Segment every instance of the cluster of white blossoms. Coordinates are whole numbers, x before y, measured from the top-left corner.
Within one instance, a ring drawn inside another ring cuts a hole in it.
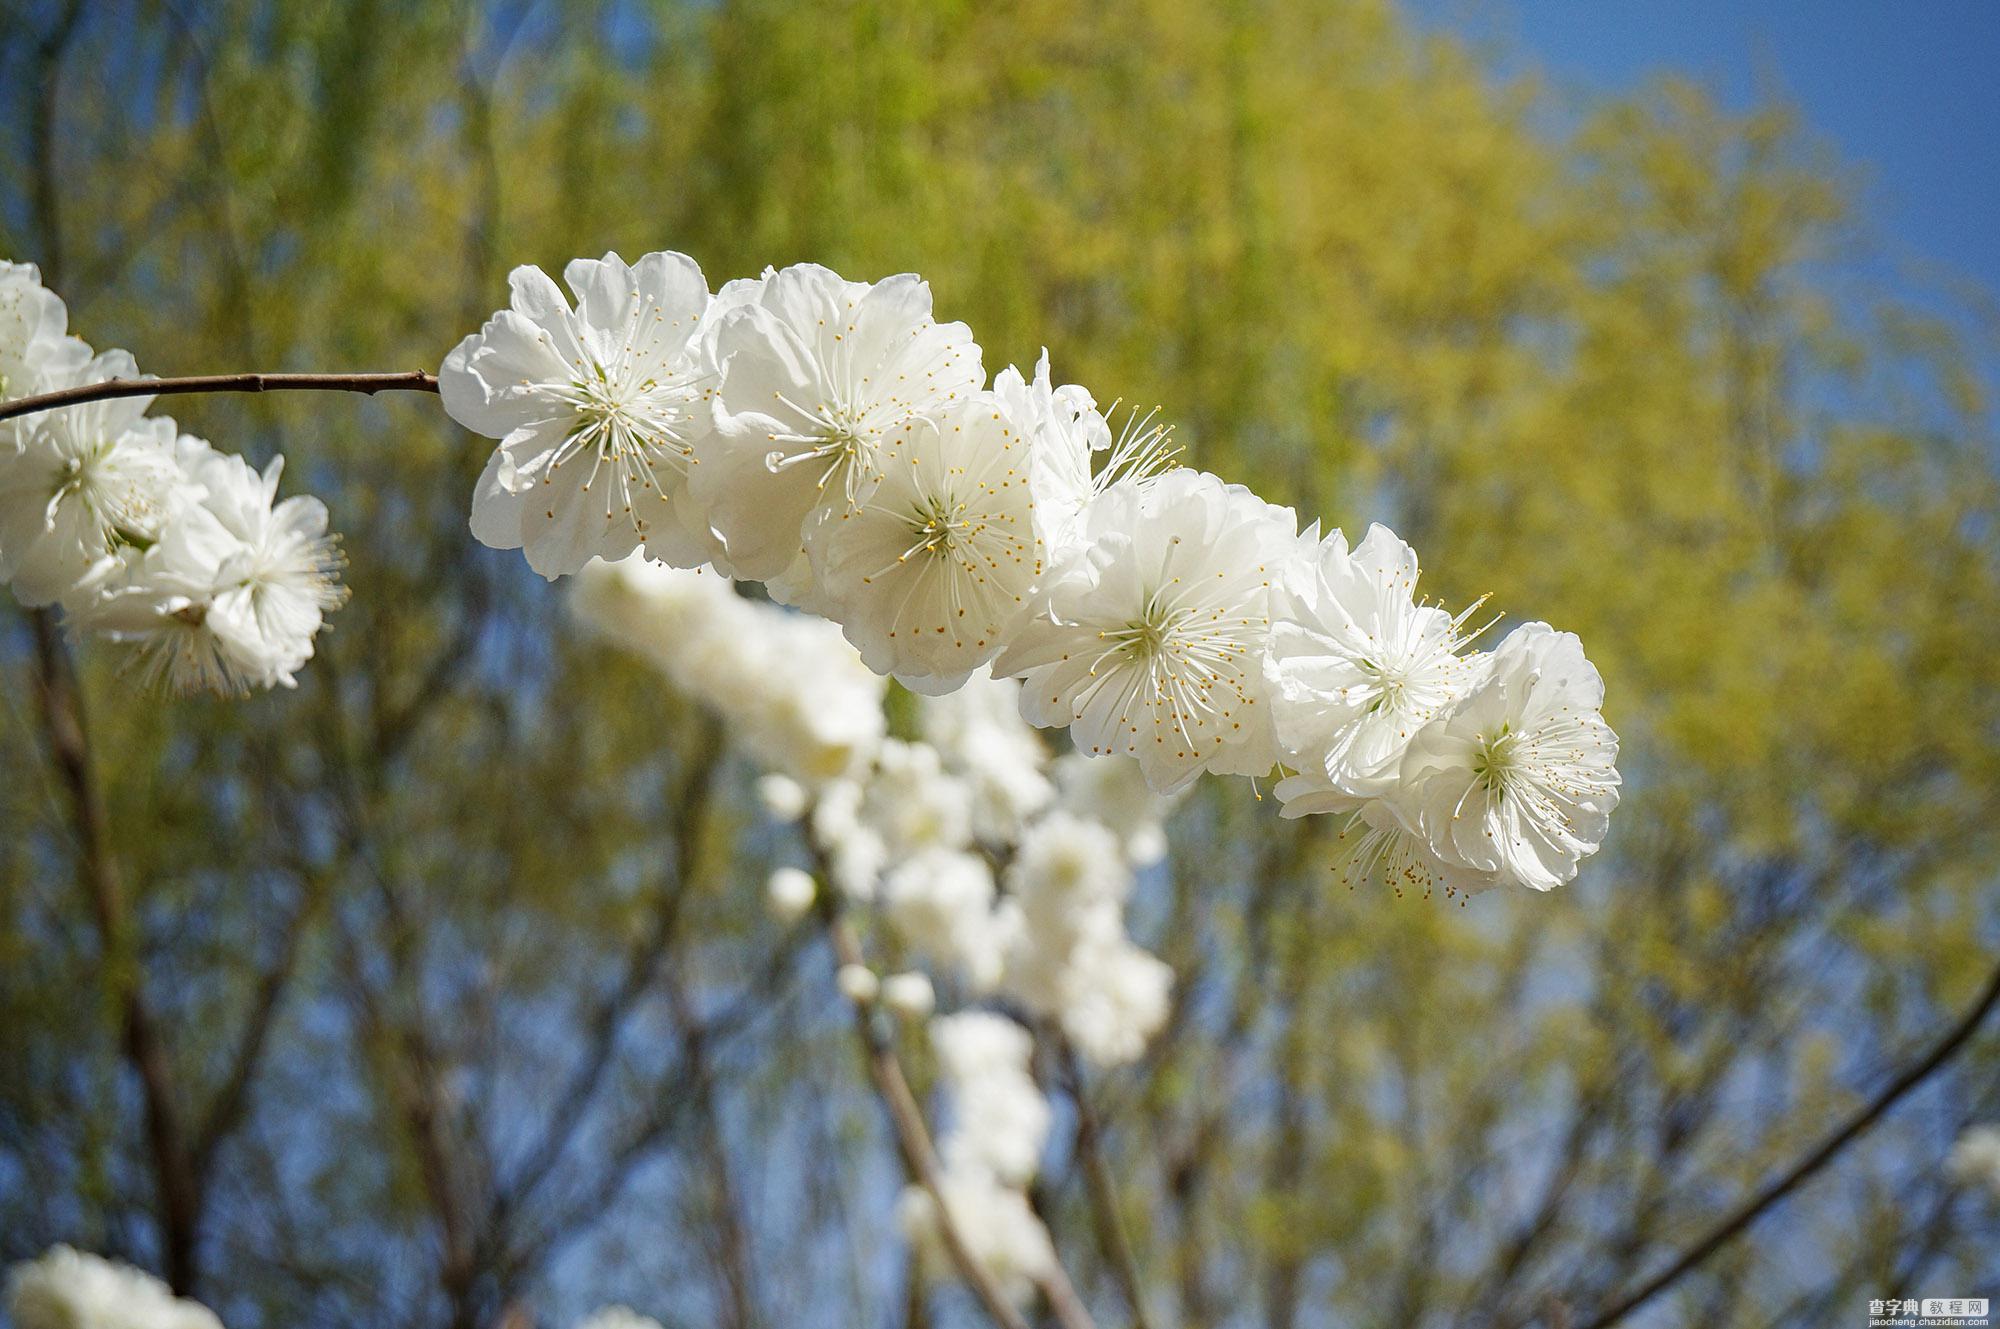
[[[222,1329],[220,1320],[205,1305],[175,1297],[165,1283],[140,1270],[59,1245],[36,1260],[15,1266],[7,1278],[6,1311],[15,1329]]]
[[[1574,636],[1531,621],[1479,652],[1467,618],[1418,598],[1415,552],[1381,525],[1355,544],[1216,476],[1178,468],[1150,416],[1116,433],[1084,387],[1053,384],[1045,354],[1032,377],[1010,368],[988,379],[969,329],[934,319],[929,286],[910,274],[863,284],[808,263],[725,284],[714,296],[692,259],[660,252],[629,266],[615,255],[568,265],[569,298],[537,268],[515,271],[512,304],[451,352],[439,374],[445,405],[458,421],[499,441],[473,500],[473,533],[493,547],[518,548],[549,578],[629,555],[765,583],[773,598],[836,622],[867,667],[930,697],[953,693],[977,675],[1020,679],[1019,713],[1035,726],[1067,728],[1077,753],[1133,757],[1152,791],[1176,794],[1203,773],[1271,776],[1286,816],[1340,816],[1344,876],[1467,894],[1507,882],[1543,891],[1568,880],[1600,843],[1619,794],[1616,738],[1601,716],[1603,684]],[[937,859],[925,878],[954,882],[938,910],[970,912],[978,889],[969,866]],[[1003,788],[982,771],[978,815],[1036,795],[1034,782]],[[849,689],[846,661],[826,669],[828,690]],[[854,851],[853,874],[869,875],[866,849]],[[788,666],[816,678],[819,655]],[[917,757],[905,780],[930,778]]]
[[[929,1026],[944,1086],[950,1097],[951,1121],[939,1141],[940,1175],[938,1188],[968,1249],[1009,1296],[1024,1301],[1056,1266],[1051,1236],[1030,1205],[1025,1189],[1038,1171],[1051,1124],[1051,1111],[1030,1073],[1033,1045],[1027,1030],[1001,1016],[981,1011],[967,1011],[934,1019]],[[909,1238],[921,1247],[934,1246],[940,1233],[930,1192],[909,1186],[899,1201],[899,1216]],[[943,1259],[933,1254],[934,1266],[943,1267]]]
[[[1166,1016],[1172,973],[1126,935],[1123,910],[1137,870],[1157,861],[1166,849],[1162,822],[1171,801],[1148,792],[1134,763],[1101,763],[1075,753],[1058,757],[1020,716],[1018,683],[980,675],[949,696],[919,698],[913,739],[889,737],[883,683],[825,621],[739,595],[727,579],[632,558],[588,564],[576,579],[571,608],[595,632],[654,663],[678,691],[720,715],[732,739],[764,771],[758,791],[773,820],[799,826],[827,880],[848,904],[873,910],[929,972],[845,978],[850,993],[916,1017],[930,1013],[938,983],[950,983],[970,998],[1004,998],[1055,1022],[1083,1056],[1101,1066],[1134,1060]],[[769,905],[784,918],[810,909],[820,884],[802,868],[784,867],[769,881]]]
[[[883,682],[826,621],[743,596],[723,577],[630,558],[586,564],[576,579],[570,607],[593,631],[654,663],[681,693],[709,708],[762,771],[757,792],[773,821],[799,827],[816,869],[780,866],[768,880],[768,906],[788,922],[811,911],[823,886],[876,923],[909,967],[882,975],[860,964],[842,967],[837,984],[851,1000],[923,1022],[944,998],[957,1008],[928,1022],[954,1109],[954,1127],[943,1143],[943,1190],[955,1225],[972,1251],[1013,1291],[1049,1268],[1052,1247],[1024,1192],[1039,1163],[1051,1111],[1026,1069],[1033,1042],[1026,1026],[975,1006],[989,1001],[1056,1029],[1090,1063],[1107,1067],[1135,1061],[1167,1018],[1173,974],[1125,932],[1125,904],[1137,874],[1165,853],[1164,818],[1173,800],[1148,791],[1137,763],[1054,753],[1021,715],[1020,683],[980,673],[950,695],[918,698],[912,738],[890,737]],[[914,1233],[931,1232],[935,1222],[927,1193],[912,1188],[902,1200],[903,1223]]]
[[[260,471],[148,412],[150,397],[126,397],[77,404],[0,422],[0,574],[25,606],[61,605],[72,630],[134,646],[152,674],[179,693],[207,689],[229,694],[293,683],[330,611],[345,597],[337,578],[340,560],[324,506],[314,497],[276,498],[282,457]],[[0,402],[139,375],[130,354],[115,350],[99,354],[67,332],[67,310],[31,265],[0,262]]]

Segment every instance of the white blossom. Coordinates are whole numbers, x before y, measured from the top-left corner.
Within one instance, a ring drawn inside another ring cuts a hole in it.
[[[883,459],[883,473],[863,500],[809,530],[806,546],[816,586],[867,664],[923,694],[954,690],[1000,649],[1007,627],[1017,618],[1042,571],[1041,547],[1034,530],[1027,443],[992,394],[977,394],[913,422]]]
[[[1416,601],[1417,554],[1384,526],[1375,525],[1351,552],[1343,534],[1336,530],[1276,589],[1265,669],[1271,688],[1271,709],[1280,744],[1297,773],[1275,787],[1285,815],[1348,810],[1395,787],[1399,762],[1413,732],[1452,704],[1477,677],[1478,664],[1461,654],[1460,617]]]
[[[1509,634],[1493,652],[1485,678],[1451,710],[1416,732],[1402,761],[1398,799],[1439,858],[1541,891],[1572,879],[1581,858],[1596,851],[1618,799],[1617,737],[1600,717],[1604,685],[1573,634],[1557,632],[1544,623],[1529,623]]]
[[[175,449],[188,494],[200,499],[180,504],[150,547],[127,547],[99,567],[66,601],[73,627],[139,646],[150,670],[176,691],[210,690],[237,695],[254,687],[295,686],[295,675],[311,657],[326,615],[346,598],[336,576],[341,562],[324,505],[314,497],[275,498],[284,460],[276,457],[260,474],[237,456],[217,452],[202,440],[183,435]]]
[[[67,334],[67,311],[62,299],[42,285],[36,265],[0,261],[0,402],[36,394],[72,381],[92,357],[85,342]]]
[[[717,551],[706,522],[688,492],[688,474],[712,419],[707,399],[716,377],[699,332],[710,295],[699,267],[684,254],[650,253],[629,267],[616,253],[572,261],[563,271],[576,305],[538,267],[522,266],[510,274],[511,303],[448,354],[438,376],[445,409],[466,428],[499,441],[475,490],[471,526],[478,540],[496,549],[522,548],[534,570],[551,579],[580,570],[593,556],[618,560],[643,544],[649,557],[683,567],[700,566]]]
[[[1023,715],[1040,726],[1069,726],[1078,749],[1096,755],[1120,753],[1136,756],[1151,788],[1167,793],[1184,788],[1203,772],[1263,775],[1277,759],[1262,670],[1272,585],[1297,553],[1296,516],[1212,475],[1177,471],[1149,479],[1120,481],[1087,508],[1082,542],[1050,577],[1038,613],[1024,624],[993,666],[996,674],[1024,674]]]
[[[1367,801],[1345,814],[1337,835],[1333,867],[1337,879],[1352,890],[1366,886],[1386,887],[1399,896],[1405,891],[1442,892],[1448,899],[1473,895],[1505,883],[1504,875],[1442,856],[1419,827],[1417,813],[1407,806],[1408,799],[1400,788],[1390,795]]]
[[[771,274],[735,297],[741,301],[719,319],[713,346],[722,374],[714,399],[716,432],[701,450],[692,483],[726,549],[725,571],[761,581],[785,574],[801,551],[806,524],[828,514],[853,512],[870,497],[922,418],[942,413],[983,387],[980,352],[964,324],[935,322],[929,285],[908,273],[871,284],[850,282],[818,264],[800,264]]]
[[[1036,526],[1049,557],[1067,549],[1079,536],[1083,511],[1099,490],[1095,477],[1096,453],[1111,448],[1111,432],[1091,393],[1081,385],[1052,385],[1048,351],[1044,349],[1037,363],[1032,381],[1011,365],[994,376],[993,391],[1008,416],[1024,431],[1031,444],[1030,482],[1034,499]]]
[[[210,1309],[190,1300],[176,1298],[164,1282],[137,1269],[59,1245],[35,1261],[16,1265],[9,1274],[6,1305],[15,1329],[221,1329],[221,1322]]]
[[[157,539],[175,504],[188,497],[175,458],[176,430],[171,420],[144,416],[151,398],[130,397],[83,403],[26,417],[15,448],[0,446],[0,577],[11,582],[17,599],[30,607],[51,604],[70,592],[98,561],[125,544],[145,544]],[[78,385],[136,375],[136,367],[128,354],[116,350],[97,357],[61,386]]]

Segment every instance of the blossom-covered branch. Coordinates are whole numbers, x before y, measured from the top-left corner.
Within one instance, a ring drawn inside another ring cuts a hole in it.
[[[1135,758],[1152,790],[1175,794],[1205,772],[1263,777],[1276,771],[1284,815],[1340,817],[1343,879],[1466,894],[1509,883],[1544,891],[1569,880],[1602,840],[1619,795],[1616,738],[1601,716],[1603,685],[1576,637],[1530,621],[1481,652],[1471,607],[1455,613],[1419,598],[1416,552],[1379,524],[1354,543],[1217,476],[1174,467],[1175,451],[1151,414],[1116,430],[1084,386],[1055,384],[1045,353],[1031,377],[1010,367],[989,380],[967,326],[934,319],[929,286],[911,274],[863,284],[808,263],[725,284],[715,295],[688,256],[655,252],[630,265],[614,254],[569,263],[566,294],[536,267],[514,270],[511,303],[450,353],[439,374],[444,406],[464,426],[498,440],[472,501],[472,533],[490,546],[522,549],[533,569],[552,579],[640,551],[651,561],[764,582],[772,598],[835,621],[869,667],[924,695],[948,694],[980,670],[1022,679],[1020,713],[1035,726],[1066,729],[1079,752]]]
[[[129,354],[115,350],[99,354],[68,332],[66,308],[31,265],[0,263],[0,406],[13,406],[0,421],[0,575],[26,607],[61,606],[72,631],[135,647],[148,674],[178,693],[204,689],[230,694],[294,683],[328,614],[346,599],[338,577],[341,560],[324,505],[312,497],[277,498],[283,458],[274,458],[262,471],[147,412],[154,393]],[[272,376],[231,376],[245,382]]]

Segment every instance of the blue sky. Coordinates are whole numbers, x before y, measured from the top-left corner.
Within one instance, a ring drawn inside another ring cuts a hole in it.
[[[1555,89],[1588,93],[1631,89],[1655,74],[1673,72],[1695,78],[1739,108],[1771,89],[1798,107],[1807,126],[1862,170],[1864,215],[1892,261],[1938,264],[2000,293],[2000,0],[1413,0],[1412,9],[1424,22],[1498,44],[1509,53],[1502,68],[1538,67]]]

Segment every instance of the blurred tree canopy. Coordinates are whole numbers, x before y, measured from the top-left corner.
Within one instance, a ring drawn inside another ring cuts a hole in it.
[[[81,334],[158,372],[428,368],[502,300],[511,264],[675,247],[721,280],[808,258],[863,278],[916,269],[1001,366],[1051,349],[1058,377],[1164,410],[1195,461],[1330,523],[1391,522],[1423,552],[1429,592],[1574,629],[1603,668],[1629,786],[1605,852],[1564,892],[1450,904],[1336,888],[1325,828],[1281,822],[1240,787],[1207,789],[1178,821],[1170,870],[1144,885],[1135,926],[1178,970],[1175,1020],[1145,1063],[1089,1084],[1157,1325],[1506,1326],[1581,1324],[1809,1145],[1972,997],[2000,937],[2000,572],[1989,321],[1876,265],[1844,171],[1777,105],[1735,113],[1677,82],[1623,101],[1565,104],[1378,3],[667,0],[591,5],[0,0],[0,255],[40,262]],[[171,404],[186,428],[287,464],[344,531],[353,596],[296,693],[161,705],[89,653],[78,660],[127,922],[94,926],[74,819],[48,755],[28,622],[9,607],[0,854],[0,1262],[67,1240],[178,1272],[234,1326],[560,1324],[619,1299],[678,1327],[971,1323],[961,1294],[918,1295],[893,1228],[894,1160],[839,1020],[824,945],[763,919],[758,883],[787,846],[760,821],[726,739],[647,671],[575,633],[554,590],[464,530],[484,448],[424,400],[189,398]],[[2000,1115],[2000,1058],[1990,1037],[1641,1318],[1650,1325],[1846,1324],[1871,1296],[1966,1295],[2000,1281],[2000,1209],[1945,1179],[1940,1160],[1964,1124]],[[1075,1160],[1061,1147],[1037,1197],[1086,1296],[1114,1324],[1125,1304],[1093,1241]],[[133,994],[162,1054],[163,1093],[134,1071]]]

